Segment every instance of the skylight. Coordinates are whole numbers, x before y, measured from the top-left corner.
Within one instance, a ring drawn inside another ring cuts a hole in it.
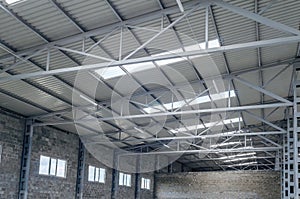
[[[194,130],[206,128],[214,126],[219,126],[219,125],[235,123],[242,122],[242,118],[240,117],[236,118],[234,118],[223,120],[223,122],[213,122],[201,124],[189,126],[179,128],[170,130],[172,133],[176,133],[188,131],[192,131]]]
[[[113,67],[103,68],[95,70],[95,72],[105,79],[109,79],[117,77],[120,77],[127,74],[118,66]],[[133,73],[148,70],[156,67],[155,66],[152,62],[145,62],[143,63],[131,64],[127,65],[123,65],[123,66],[129,73]],[[171,59],[156,61],[157,66],[163,66],[174,63],[181,62],[183,58],[174,58],[172,59]],[[185,51],[193,51],[201,49],[205,49],[205,42],[201,43],[184,47]],[[171,51],[157,54],[150,56],[154,57],[183,52],[184,51],[180,48]],[[208,42],[208,48],[213,48],[220,47],[220,45],[218,39],[215,39]],[[189,58],[193,59],[194,58],[204,56],[202,55],[198,55],[196,56],[192,56]],[[12,1],[14,0],[9,0]]]
[[[5,0],[7,4],[11,5],[12,4],[20,3],[21,2],[26,0]]]
[[[228,165],[228,167],[232,167],[241,166],[245,166],[250,165],[257,164],[257,162],[246,162],[244,163],[236,164],[232,165]]]
[[[185,101],[190,102],[189,106],[204,103],[211,102],[211,100],[217,100],[226,99],[230,97],[236,97],[234,90],[230,90],[228,93],[228,91],[217,93],[219,94],[213,94],[209,97],[208,95],[199,97],[193,100],[194,99],[188,99]],[[161,105],[157,105],[149,107],[142,109],[147,113],[153,113],[160,112],[166,109],[169,110],[176,109],[182,107],[186,104],[184,100],[180,100],[182,101],[177,101],[172,103],[168,103]],[[210,97],[212,98],[210,100]]]
[[[242,144],[240,141],[238,142],[229,142],[217,144],[211,145],[211,148],[215,148],[225,146],[238,145]]]
[[[234,131],[226,132],[222,133],[214,134],[214,136],[228,136],[241,132],[243,132],[243,130],[238,130],[240,131]]]
[[[244,157],[232,159],[226,160],[223,162],[233,162],[245,160],[251,159],[255,159],[258,157],[254,156],[249,156],[251,157]]]
[[[223,159],[229,159],[238,157],[242,157],[247,156],[256,155],[256,153],[255,152],[252,152],[248,153],[242,153],[234,155],[221,157],[219,158],[220,160]]]

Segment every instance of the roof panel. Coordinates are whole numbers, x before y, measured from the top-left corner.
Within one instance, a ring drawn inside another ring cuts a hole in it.
[[[0,22],[1,26],[0,31],[0,38],[3,42],[4,41],[18,50],[38,45],[43,43],[43,42],[40,38],[27,28],[17,21],[12,17],[0,8]]]
[[[100,0],[86,1],[82,1],[76,0],[78,1],[62,0],[57,0],[58,4],[59,2],[63,8],[80,24],[86,29],[89,30],[99,27],[118,22],[118,20],[113,13],[109,8],[105,1]]]
[[[123,1],[115,0],[111,0],[112,5],[113,5],[118,13],[125,19],[133,18],[134,17],[147,13],[161,9],[156,1],[142,0],[121,0]]]
[[[40,109],[30,105],[22,101],[16,99],[0,92],[0,106],[13,111],[20,114],[20,115],[27,116],[38,115],[46,113],[46,112]]]
[[[79,33],[79,30],[63,16],[63,14],[58,11],[49,1],[43,0],[30,0],[32,1],[27,1],[21,4],[17,4],[12,7],[12,11],[16,13],[21,17],[28,23],[35,27],[41,32],[45,35],[51,40],[55,40],[72,35]]]

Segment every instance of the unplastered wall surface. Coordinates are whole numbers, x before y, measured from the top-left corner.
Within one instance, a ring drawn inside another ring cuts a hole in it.
[[[31,164],[29,179],[29,198],[37,198],[42,199],[47,198],[48,199],[56,198],[71,199],[75,198],[75,191],[77,174],[78,154],[79,139],[77,135],[70,133],[63,132],[52,128],[46,127],[35,127],[33,133],[31,162]],[[51,176],[39,175],[39,163],[41,155],[59,159],[66,160],[67,164],[66,178]]]
[[[123,172],[131,175],[131,185],[130,187],[126,186],[123,186],[119,185],[116,190],[117,190],[116,198],[134,198],[135,196],[135,184],[136,178],[134,171],[136,168],[136,164],[137,160],[135,156],[120,156],[118,162],[119,162],[118,166],[119,172]]]
[[[112,176],[112,169],[108,167],[99,161],[92,155],[86,151],[85,162],[86,163],[85,168],[84,186],[83,191],[83,198],[85,199],[106,198],[110,198],[111,196]],[[93,182],[89,182],[88,179],[88,166],[92,166],[105,169],[106,170],[106,174],[105,183]]]
[[[156,174],[155,178],[156,180],[155,196],[160,199],[167,198],[178,198],[182,199],[184,198],[188,199],[192,198],[205,199],[280,199],[280,173],[273,171],[229,171],[227,172],[192,172],[184,173],[162,174]]]
[[[0,111],[0,143],[2,150],[0,162],[0,199],[16,199],[18,194],[18,190],[20,171],[21,160],[22,152],[23,134],[23,130],[25,125],[24,120],[13,115]]]
[[[140,176],[140,178],[145,178],[150,179],[150,190],[146,189],[141,189],[140,194],[140,198],[143,199],[149,199],[153,198],[154,194],[154,174],[152,173],[142,173]]]
[[[140,170],[142,171],[139,176],[141,180],[143,178],[150,179],[150,190],[146,189],[140,189],[140,198],[143,199],[148,199],[153,198],[154,194],[154,175],[156,163],[155,160],[156,159],[155,155],[142,155],[144,156],[140,156]],[[141,181],[140,179],[138,187],[139,186],[141,186]]]

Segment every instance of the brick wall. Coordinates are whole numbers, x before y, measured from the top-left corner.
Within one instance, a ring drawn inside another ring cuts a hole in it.
[[[150,186],[150,190],[142,189],[141,190],[140,195],[141,199],[148,199],[153,198],[154,194],[154,177],[153,173],[144,173],[140,175],[140,178],[144,177],[145,178],[150,179],[151,183]]]
[[[23,130],[25,125],[24,120],[16,116],[12,115],[11,116],[6,113],[0,112],[0,144],[2,147],[2,152],[0,166],[0,199],[16,199],[18,194],[18,188],[20,171],[20,167],[22,152],[23,134]]]
[[[280,173],[271,171],[231,171],[229,172],[197,172],[165,174],[156,174],[155,178],[157,181],[155,191],[156,198],[181,198],[216,199],[280,199]]]
[[[28,198],[50,199],[54,198],[61,199],[75,198],[75,192],[77,172],[78,154],[78,135],[65,132],[49,127],[35,127],[33,132],[32,149],[28,187]],[[21,162],[23,138],[25,123],[25,118],[0,110],[0,144],[2,147],[2,155],[0,165],[0,199],[17,199],[18,195],[18,190]],[[102,198],[111,198],[112,169],[104,165],[87,152],[86,157],[84,184],[83,198],[87,199]],[[51,176],[39,175],[39,163],[41,154],[42,155],[67,161],[67,169],[66,178],[62,178]],[[88,182],[88,165],[106,169],[106,180],[105,184],[93,182]],[[132,187],[119,186],[117,190],[117,198],[134,198],[135,194],[135,174],[132,174]],[[151,190],[141,190],[140,198],[143,199],[153,198],[153,173],[144,173],[139,176],[151,179]],[[126,158],[126,164],[119,167],[131,166],[135,165],[135,160],[131,160],[130,158]],[[151,166],[145,160],[141,160],[145,163],[140,166],[143,167]],[[108,155],[108,159],[113,156]]]
[[[78,152],[78,146],[79,140],[77,135],[56,130],[52,128],[46,127],[34,127],[32,146],[31,165],[29,179],[29,198],[37,198],[41,199],[46,198],[59,198],[70,199],[75,197],[75,192],[77,172]],[[40,155],[43,155],[68,161],[67,162],[67,169],[66,178],[39,175],[39,165]]]
[[[86,157],[85,160],[86,164],[85,166],[85,170],[84,187],[83,198],[87,199],[102,198],[110,198],[111,194],[112,176],[112,169],[101,163],[93,157],[90,153],[86,153]],[[89,182],[88,179],[88,165],[106,169],[106,176],[105,183],[93,182]]]

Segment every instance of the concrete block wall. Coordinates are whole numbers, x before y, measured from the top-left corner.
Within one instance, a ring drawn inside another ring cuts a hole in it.
[[[71,199],[75,198],[75,192],[77,172],[78,153],[79,139],[77,135],[60,131],[49,127],[35,127],[33,131],[31,162],[30,172],[29,179],[29,198],[58,198]],[[39,167],[40,155],[44,155],[53,158],[61,159],[67,161],[66,178],[62,178],[53,176],[49,176],[39,175]]]
[[[161,174],[156,174],[155,177],[156,181],[155,194],[155,198],[178,198],[182,199],[184,198],[189,199],[193,198],[202,199],[280,199],[280,173],[273,171],[229,171],[227,172],[191,172],[183,173]]]
[[[85,159],[85,167],[83,195],[83,198],[87,199],[100,198],[110,198],[111,194],[112,178],[112,169],[101,163],[89,153],[87,151]],[[94,166],[99,168],[103,168],[106,170],[106,174],[105,183],[93,182],[89,182],[88,179],[88,169],[89,165]]]
[[[150,190],[145,189],[141,189],[140,194],[141,199],[149,199],[154,197],[154,174],[152,173],[142,173],[144,174],[140,174],[141,179],[143,177],[149,179],[150,179],[151,183],[150,186]]]
[[[23,132],[25,125],[24,121],[16,115],[6,113],[1,111],[0,114],[0,144],[2,147],[2,151],[0,163],[0,199],[16,199],[18,195],[19,180],[20,174],[20,167],[22,154]]]
[[[77,172],[79,138],[74,134],[65,132],[49,127],[34,127],[33,137],[29,181],[28,199],[37,198],[42,199],[47,198],[62,198],[67,199],[75,197],[75,192]],[[0,199],[17,199],[18,195],[19,180],[21,164],[23,137],[25,123],[25,119],[19,116],[0,110],[0,144],[2,147],[2,156],[0,164]],[[86,157],[83,199],[106,198],[111,198],[112,170],[104,165],[87,152]],[[62,159],[67,161],[67,172],[66,178],[38,175],[40,155],[44,155],[54,158]],[[106,180],[105,184],[93,182],[88,182],[88,165],[104,168],[106,169]],[[117,198],[134,198],[135,194],[135,174],[132,174],[132,187],[125,187],[119,186],[117,190]],[[141,190],[141,199],[153,198],[153,173],[140,174],[140,177],[146,177],[151,179],[151,190]]]

